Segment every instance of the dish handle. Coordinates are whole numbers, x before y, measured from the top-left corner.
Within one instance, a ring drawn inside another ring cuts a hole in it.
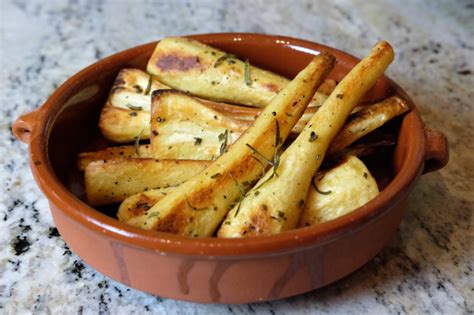
[[[41,107],[37,108],[37,109],[22,115],[13,122],[12,129],[13,135],[19,140],[25,143],[29,144],[32,132],[36,124],[39,112]]]
[[[448,142],[446,136],[441,132],[437,130],[431,128],[425,125],[424,129],[425,129],[426,148],[425,157],[425,163],[423,171],[423,174],[429,173],[440,169],[444,167],[448,162],[449,158],[449,153]]]

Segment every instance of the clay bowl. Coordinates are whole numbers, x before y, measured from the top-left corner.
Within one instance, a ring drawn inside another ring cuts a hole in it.
[[[73,251],[92,267],[111,278],[133,288],[164,297],[206,303],[239,303],[272,300],[300,294],[329,284],[353,272],[371,259],[390,241],[400,223],[408,194],[421,174],[441,168],[448,162],[448,150],[444,135],[425,126],[415,108],[396,122],[397,144],[378,164],[378,170],[373,170],[383,188],[382,193],[372,201],[349,214],[329,222],[272,236],[237,239],[193,238],[142,230],[121,223],[113,217],[91,207],[80,199],[81,183],[74,172],[76,153],[102,141],[97,126],[98,117],[112,83],[121,68],[134,67],[143,69],[157,42],[126,50],[104,59],[88,67],[69,79],[38,109],[17,119],[13,126],[13,131],[17,138],[29,144],[30,165],[38,185],[49,200],[51,212],[60,234]],[[322,51],[329,51],[337,57],[338,64],[330,76],[338,80],[359,60],[343,52],[315,43],[287,37],[237,33],[233,34],[212,34],[189,36],[196,39],[247,58],[253,63],[291,78],[308,63],[312,55]],[[387,77],[382,77],[367,95],[367,99],[375,99],[397,93],[410,100],[404,91]]]

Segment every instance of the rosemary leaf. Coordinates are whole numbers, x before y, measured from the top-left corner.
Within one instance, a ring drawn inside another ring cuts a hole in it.
[[[130,104],[126,104],[126,108],[127,107],[132,110],[136,111],[140,111],[144,109],[140,106],[135,106]]]
[[[245,62],[245,82],[247,86],[251,86],[252,83],[250,75],[250,64],[248,59],[246,59]]]
[[[238,205],[235,213],[234,216],[235,217],[237,216],[240,210],[241,206],[241,204],[245,196],[245,191],[244,187],[240,184],[232,174],[233,173],[229,173],[230,177],[233,179],[239,190],[240,194],[239,200],[238,201]]]
[[[230,59],[237,59],[237,56],[233,54],[225,54],[217,59],[213,67],[216,68],[224,62],[225,60]]]
[[[268,159],[262,154],[255,149],[254,147],[247,143],[246,142],[246,146],[249,147],[252,152],[253,153],[257,155],[261,158],[267,163],[272,166],[273,166],[273,162]]]
[[[138,155],[136,156],[140,156],[139,147],[141,136],[144,130],[144,127],[140,132],[135,138],[135,141],[134,145],[135,153]]]
[[[280,128],[279,123],[277,119],[275,119],[276,126],[275,131],[275,147],[276,147],[281,144],[282,140],[280,136]]]
[[[310,135],[309,142],[312,142],[318,139],[318,135],[313,131],[311,131]]]
[[[161,214],[158,212],[154,212],[148,215],[148,219],[155,217],[157,217]]]
[[[221,155],[227,151],[228,141],[228,130],[226,130],[223,135],[223,143],[221,144],[220,151],[220,155]],[[219,140],[221,137],[221,135],[219,135]]]
[[[314,189],[319,193],[324,195],[328,195],[332,192],[331,190],[325,191],[320,191],[314,181],[314,176],[311,181],[311,183]]]
[[[152,78],[150,75],[150,77],[147,84],[144,94],[147,95],[149,95],[151,91],[152,83]]]

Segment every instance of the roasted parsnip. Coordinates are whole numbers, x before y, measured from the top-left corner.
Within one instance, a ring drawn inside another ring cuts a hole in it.
[[[327,155],[332,157],[342,154],[350,154],[361,156],[373,151],[377,145],[361,146],[353,147],[349,151],[343,150],[348,146],[382,125],[394,117],[402,114],[409,110],[410,106],[405,100],[398,96],[394,96],[375,104],[367,106],[361,108],[350,116],[329,147]],[[232,105],[222,106],[212,104],[208,104],[201,100],[192,99],[187,106],[194,104],[198,105],[195,111],[199,116],[200,112],[199,109],[203,104],[212,109],[219,108],[219,112],[226,117],[237,117],[240,119],[232,119],[239,124],[238,128],[235,127],[226,129],[232,131],[234,136],[229,138],[229,144],[233,142],[241,132],[240,130],[247,128],[255,118],[254,113],[260,113],[258,109],[233,106]],[[140,145],[138,150],[141,155],[137,155],[135,146],[128,146],[112,147],[101,151],[80,153],[78,160],[78,166],[80,170],[84,170],[85,166],[92,161],[100,160],[115,157],[151,157],[153,156],[149,145]],[[294,127],[292,132],[296,134],[301,131],[314,114],[315,109],[307,109]],[[213,152],[219,151],[222,141],[219,141],[219,137],[209,137],[206,141],[207,148],[213,148]],[[175,141],[179,143],[173,144],[174,149],[166,153],[163,158],[173,159],[182,158],[179,154],[183,150],[179,149],[180,143]],[[202,153],[190,149],[185,158],[194,159],[198,159],[202,157]],[[168,90],[167,94],[183,94],[173,90]],[[214,154],[209,154],[206,159],[212,159]],[[385,142],[381,145],[392,145],[392,140],[389,143]],[[174,113],[169,115],[172,121],[174,118]],[[193,133],[189,131],[189,137],[194,137]],[[192,118],[200,121],[204,118]],[[181,133],[177,125],[177,133]],[[206,125],[207,129],[211,126]],[[195,142],[200,140],[194,139]],[[167,146],[164,150],[168,150]]]
[[[83,152],[78,155],[77,164],[79,170],[83,172],[88,164],[95,161],[106,160],[113,158],[151,158],[152,156],[151,146],[148,144],[133,146],[132,145],[126,146],[109,147],[109,148],[103,150],[91,152]]]
[[[176,188],[157,203],[143,215],[130,219],[126,223],[146,229],[193,236],[211,236],[233,203],[241,199],[252,183],[263,174],[265,167],[260,159],[271,157],[276,149],[274,139],[279,139],[279,142],[284,141],[310,101],[311,97],[334,65],[334,56],[323,53],[314,58],[303,71],[277,95],[257,118],[252,126],[229,148],[224,148],[224,153],[205,170]],[[251,147],[259,151],[263,157],[255,157]]]
[[[312,186],[309,190],[306,204],[302,212],[299,224],[302,227],[334,219],[347,213],[363,205],[371,200],[378,195],[379,191],[376,182],[363,162],[354,156],[346,156],[341,160],[337,166],[323,172],[317,174],[313,180]],[[176,187],[170,187],[150,190],[130,196],[122,202],[118,211],[118,219],[124,222],[134,217],[142,215],[160,200]],[[283,219],[275,216],[274,220]]]
[[[128,197],[121,203],[118,211],[117,216],[120,221],[125,222],[135,217],[147,214],[148,210],[152,208],[155,204],[175,188],[176,187],[167,187],[163,188],[155,189],[138,193]],[[204,161],[200,161],[204,163]]]
[[[182,92],[171,90],[159,90],[153,92],[151,122],[151,142],[153,156],[158,159],[164,159],[168,158],[181,159],[211,160],[218,157],[228,145],[234,142],[249,127],[242,123],[208,107],[198,100]]]
[[[149,128],[151,96],[152,91],[160,89],[169,89],[166,85],[161,84],[158,80],[153,80],[149,75],[142,71],[137,69],[123,69],[119,73],[114,83],[107,101],[101,113],[99,120],[99,128],[104,136],[110,140],[119,143],[123,143],[133,141],[134,137],[141,135],[142,139],[149,139]]]
[[[353,109],[362,97],[373,85],[392,61],[394,56],[391,46],[386,42],[379,42],[372,50],[370,54],[358,63],[342,80],[321,107],[311,119],[295,141],[290,145],[280,158],[276,159],[271,168],[258,183],[246,195],[244,199],[229,212],[218,233],[218,237],[239,237],[251,235],[263,235],[276,234],[296,227],[306,202],[307,194],[313,175],[318,169],[324,158],[327,148],[338,132]]]
[[[278,93],[288,84],[289,80],[277,74],[249,65],[248,61],[239,60],[236,56],[191,39],[174,37],[170,37],[162,40],[158,43],[152,56],[147,64],[147,72],[155,76],[163,83],[178,90],[187,91],[194,95],[208,99],[219,101],[258,107],[265,107],[272,99]],[[315,103],[321,104],[321,99],[325,99],[326,95],[316,92]]]
[[[101,160],[89,163],[85,169],[85,182],[86,196],[89,204],[96,206],[114,203],[123,201],[128,196],[151,189],[179,185],[200,172],[207,167],[210,163],[190,160],[165,160],[122,158],[114,158]]]
[[[100,130],[107,139],[117,143],[121,143],[132,142],[137,135],[141,134],[141,139],[149,139],[150,135],[150,119],[151,97],[152,92],[158,90],[169,89],[169,87],[159,82],[157,79],[138,69],[124,69],[119,74],[111,90],[110,95],[101,113],[99,123]],[[206,100],[192,97],[208,107],[220,112],[225,115],[230,119],[236,119],[249,126],[255,119],[255,117],[262,111],[256,108],[231,105],[223,103]],[[334,88],[337,83],[333,80],[326,80],[320,87],[319,97],[312,100],[313,107],[309,107],[301,119],[295,127],[293,132],[300,132],[303,127],[315,111],[327,97],[326,94],[329,94]]]
[[[376,182],[363,162],[354,156],[347,156],[340,164],[335,167],[316,176],[313,180],[313,187],[309,190],[307,201],[302,212],[299,224],[302,227],[335,219],[350,212],[367,203],[378,195],[379,190]]]
[[[406,112],[410,109],[410,105],[402,98],[398,96],[393,96],[375,104],[365,107],[349,117],[349,119],[344,126],[331,143],[327,154],[332,155],[340,151],[362,137],[381,126],[393,118]]]

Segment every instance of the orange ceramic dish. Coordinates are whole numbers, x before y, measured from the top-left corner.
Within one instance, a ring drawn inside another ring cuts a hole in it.
[[[17,138],[30,144],[30,163],[35,179],[49,201],[53,218],[61,235],[73,251],[96,270],[131,287],[164,297],[207,303],[238,303],[262,301],[292,296],[326,285],[351,273],[375,256],[392,238],[400,222],[408,195],[420,174],[442,168],[448,161],[447,143],[443,134],[426,127],[415,107],[399,121],[397,145],[384,159],[380,181],[385,182],[383,190],[374,200],[352,212],[333,221],[272,236],[251,237],[238,239],[192,238],[138,229],[127,225],[89,206],[80,199],[82,186],[75,168],[75,159],[78,152],[93,145],[100,146],[101,138],[97,125],[99,114],[119,69],[130,67],[144,68],[156,44],[151,43],[124,51],[99,61],[70,78],[38,109],[17,119],[13,126],[13,131]],[[357,63],[357,59],[341,51],[311,42],[286,37],[236,33],[196,35],[192,38],[247,58],[254,64],[291,78],[308,63],[312,54],[328,50],[337,57],[338,63],[329,78],[339,80]],[[374,99],[398,93],[411,102],[405,92],[387,77],[382,77],[366,97]]]

